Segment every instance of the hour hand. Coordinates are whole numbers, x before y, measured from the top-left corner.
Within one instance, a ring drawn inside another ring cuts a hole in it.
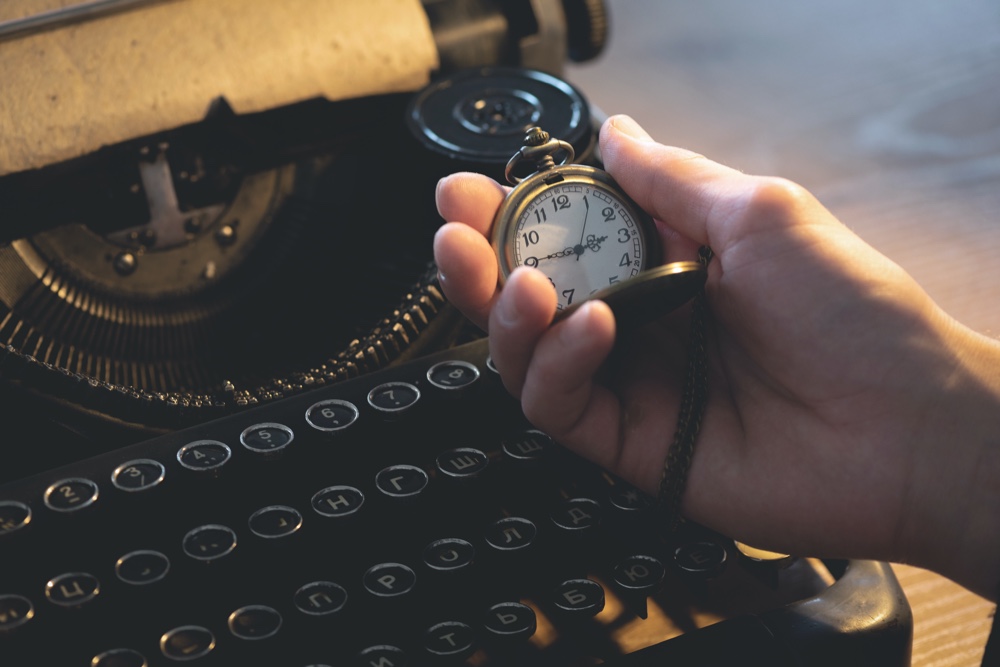
[[[548,255],[544,257],[539,258],[539,261],[549,259],[559,258],[576,254],[574,248],[571,247]]]

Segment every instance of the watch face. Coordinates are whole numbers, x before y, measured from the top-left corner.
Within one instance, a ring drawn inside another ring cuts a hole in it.
[[[584,300],[595,292],[634,277],[650,265],[649,242],[642,214],[616,188],[595,178],[570,176],[557,183],[529,190],[525,199],[512,213],[515,217],[506,233],[506,251],[511,267],[504,267],[505,274],[517,266],[525,265],[537,268],[547,275],[556,289],[559,310]]]

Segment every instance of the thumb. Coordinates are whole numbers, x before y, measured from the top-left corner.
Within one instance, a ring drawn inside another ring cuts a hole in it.
[[[605,168],[639,206],[683,235],[700,244],[712,245],[713,226],[720,223],[713,217],[732,209],[728,204],[745,201],[755,187],[755,179],[688,150],[663,145],[654,141],[646,131],[630,117],[618,114],[606,120],[600,132],[600,145]]]

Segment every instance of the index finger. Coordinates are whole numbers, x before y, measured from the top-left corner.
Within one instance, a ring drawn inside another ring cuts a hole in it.
[[[476,230],[488,239],[495,214],[508,191],[496,181],[484,175],[470,172],[460,172],[442,178],[438,183],[435,194],[437,209],[442,218],[449,222],[461,222]]]

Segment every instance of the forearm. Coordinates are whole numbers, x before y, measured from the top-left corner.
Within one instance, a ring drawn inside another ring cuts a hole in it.
[[[955,369],[950,379],[938,387],[931,385],[928,389],[941,393],[915,445],[917,454],[907,506],[907,518],[901,531],[902,559],[940,572],[980,595],[995,600],[1000,586],[1000,342],[979,335],[949,319],[944,324],[948,345],[955,360]]]

